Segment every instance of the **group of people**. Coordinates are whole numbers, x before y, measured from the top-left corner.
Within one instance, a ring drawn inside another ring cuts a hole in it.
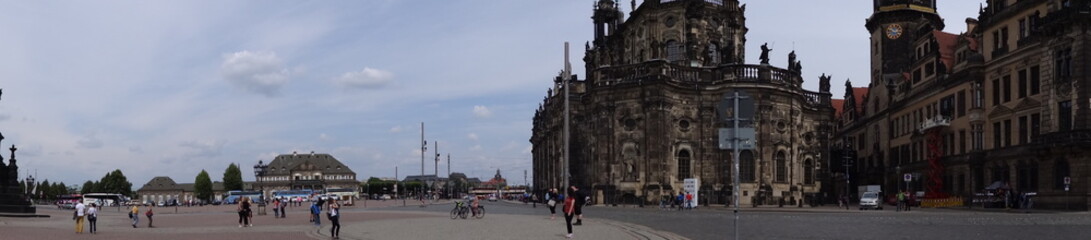
[[[572,226],[577,226],[582,225],[582,207],[586,202],[585,195],[581,192],[577,186],[573,185],[569,187],[568,195],[558,193],[556,188],[549,189],[545,196],[546,203],[551,213],[551,220],[555,219],[556,211],[556,206],[558,202],[562,202],[562,213],[565,218],[567,230],[566,238],[573,238],[573,230]],[[575,219],[575,224],[571,221]]]
[[[76,222],[76,234],[82,234],[83,232],[85,218],[89,223],[89,233],[94,234],[96,233],[97,227],[98,207],[96,203],[92,203],[90,207],[88,207],[81,202],[76,204],[75,208],[75,212],[73,217]]]
[[[897,201],[897,207],[896,211],[910,211],[910,205],[911,207],[910,198],[911,194],[906,191],[901,191],[896,194]]]
[[[88,206],[81,202],[80,202],[75,205],[75,211],[73,214],[73,219],[76,223],[75,229],[77,234],[82,234],[84,229],[84,222],[88,222],[88,232],[94,235],[97,231],[97,222],[99,210],[99,207],[97,203],[92,203]],[[134,205],[129,212],[129,217],[132,222],[132,227],[136,229],[139,222],[139,218],[140,210],[138,206]],[[148,219],[148,227],[153,228],[153,218],[154,212],[150,206],[144,214]]]

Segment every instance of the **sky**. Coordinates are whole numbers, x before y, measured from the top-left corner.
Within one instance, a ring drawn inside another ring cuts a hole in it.
[[[488,180],[498,170],[513,184],[523,184],[523,170],[531,180],[531,119],[564,62],[563,44],[570,41],[574,50],[593,37],[592,0],[564,1],[413,1],[383,0],[339,1],[0,1],[0,86],[6,94],[0,96],[0,129],[5,147],[16,144],[20,178],[36,173],[36,179],[78,185],[120,168],[137,189],[155,176],[168,176],[180,183],[191,183],[202,169],[218,182],[230,162],[240,164],[246,181],[253,181],[252,165],[284,153],[330,153],[363,178],[396,177],[421,174],[421,123],[427,143],[425,175],[434,173],[434,151],[441,153],[440,176],[446,176],[448,153],[453,171]],[[857,79],[857,87],[869,78],[868,34],[863,25],[873,9],[869,0],[742,0],[747,6],[747,63],[757,63],[760,44],[770,43],[772,65],[783,67],[788,51],[795,50],[802,62],[805,88],[817,91],[819,74],[833,74],[833,86],[842,86],[845,79]],[[965,32],[964,18],[976,17],[980,1],[945,0],[937,6],[951,33]],[[572,51],[573,72],[583,76],[582,51]],[[843,88],[832,88],[835,97],[843,96]],[[622,1],[622,10],[629,13],[629,3]]]

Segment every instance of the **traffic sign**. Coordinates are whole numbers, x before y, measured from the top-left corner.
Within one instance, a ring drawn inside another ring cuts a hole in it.
[[[737,132],[735,128],[719,128],[719,148],[727,150],[730,149],[735,149],[733,142],[733,137],[739,140],[738,146],[740,150],[751,150],[755,149],[754,139],[756,134],[754,128],[739,128]]]
[[[1071,178],[1069,177],[1064,177],[1064,184],[1067,185],[1071,184]]]
[[[717,106],[717,112],[720,117],[721,121],[728,122],[734,121],[736,117],[741,121],[748,121],[753,119],[755,114],[755,104],[753,98],[744,91],[736,91],[731,93],[725,93],[719,104]],[[738,96],[738,109],[735,109],[736,103],[734,102],[736,92]]]
[[[904,181],[908,182],[912,181],[912,174],[908,173],[905,173],[903,176]]]

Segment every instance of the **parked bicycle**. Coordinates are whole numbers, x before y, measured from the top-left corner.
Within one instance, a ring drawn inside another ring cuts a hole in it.
[[[461,218],[464,219],[468,218],[471,213],[474,218],[480,219],[484,217],[485,211],[483,206],[470,207],[464,202],[459,201],[455,201],[455,207],[451,210],[450,215],[451,219]]]

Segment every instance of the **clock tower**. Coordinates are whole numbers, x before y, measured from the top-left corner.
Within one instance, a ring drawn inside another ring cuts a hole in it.
[[[919,38],[928,34],[933,30],[940,30],[944,29],[944,23],[936,11],[936,0],[873,0],[874,6],[873,14],[867,20],[865,26],[871,35],[870,39],[871,59],[871,86],[873,92],[878,87],[885,87],[893,93],[897,80],[902,77],[904,72],[909,72],[911,66],[915,60],[915,43]]]

